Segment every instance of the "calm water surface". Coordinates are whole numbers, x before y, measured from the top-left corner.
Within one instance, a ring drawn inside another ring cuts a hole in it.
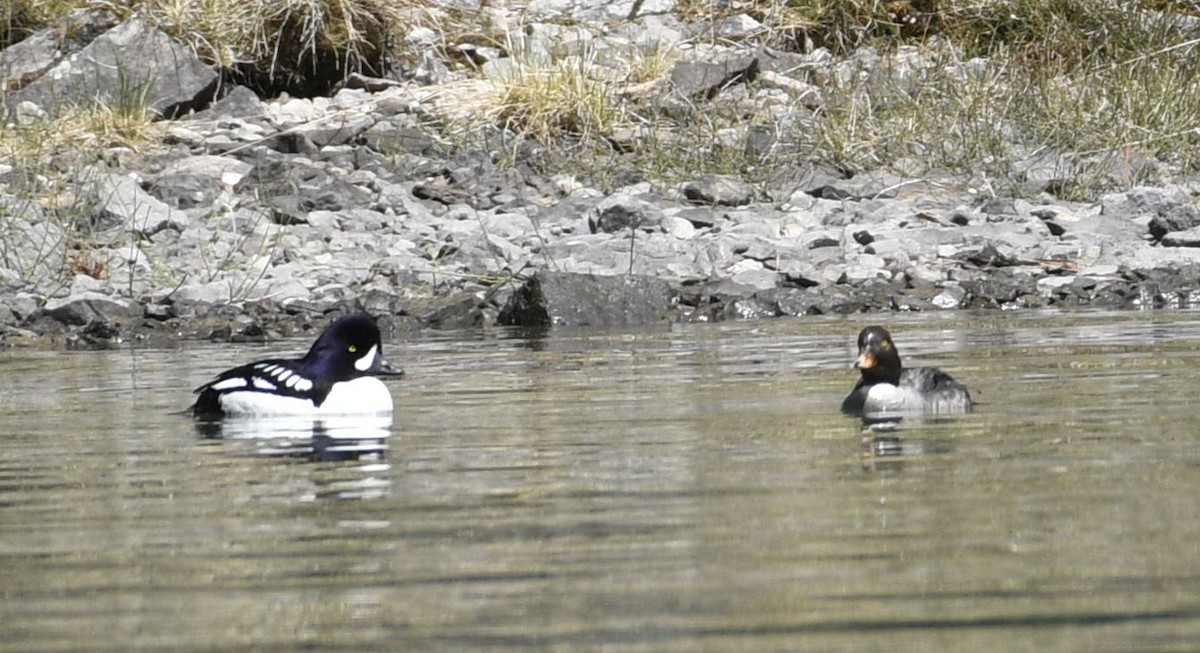
[[[1200,312],[890,316],[886,318],[908,363],[937,364],[971,386],[981,406],[970,415],[947,421],[902,424],[882,450],[865,438],[860,423],[837,412],[854,379],[852,342],[867,318],[824,318],[693,326],[633,334],[575,333],[528,340],[506,332],[429,334],[387,344],[387,355],[410,374],[392,385],[398,413],[383,424],[299,425],[246,425],[206,431],[176,412],[190,402],[190,389],[237,361],[306,349],[308,342],[291,341],[262,346],[189,343],[178,349],[95,352],[0,351],[0,425],[0,651],[262,650],[733,651],[869,650],[1200,651],[1200,409]]]

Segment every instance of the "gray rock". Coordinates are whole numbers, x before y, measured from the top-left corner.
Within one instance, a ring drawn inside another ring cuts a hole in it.
[[[472,328],[502,319],[513,323],[626,325],[668,319],[715,320],[880,310],[994,309],[1067,305],[1182,306],[1200,301],[1200,254],[1194,181],[1113,193],[1093,206],[1049,198],[1073,182],[1060,171],[1104,168],[1070,153],[1026,155],[1014,142],[1012,162],[993,162],[1026,175],[1024,187],[1044,190],[1039,203],[988,194],[987,181],[930,169],[919,145],[884,171],[841,169],[817,162],[805,139],[781,139],[819,125],[826,79],[835,75],[885,103],[915,89],[936,60],[919,51],[791,54],[752,49],[733,42],[758,28],[741,16],[688,43],[679,20],[669,15],[597,25],[583,21],[672,6],[670,2],[537,0],[520,19],[499,4],[487,16],[516,29],[505,53],[475,38],[473,55],[497,75],[529,59],[574,57],[595,79],[626,80],[635,56],[685,55],[672,73],[673,92],[662,78],[617,90],[663,118],[698,115],[697,98],[754,118],[715,133],[718,142],[794,166],[766,165],[751,178],[707,177],[665,191],[640,170],[648,147],[677,148],[682,130],[654,119],[616,140],[589,179],[556,145],[523,140],[502,129],[463,135],[446,127],[463,125],[461,89],[482,89],[430,49],[385,79],[351,75],[337,95],[262,101],[243,87],[188,120],[167,123],[166,150],[138,159],[116,149],[108,154],[106,205],[91,202],[99,171],[41,205],[4,198],[51,186],[54,168],[75,166],[68,155],[53,159],[44,180],[14,162],[0,162],[0,288],[10,305],[0,324],[25,318],[13,290],[78,299],[146,297],[153,321],[219,316],[320,313],[357,307],[396,315],[411,327]],[[65,29],[60,54],[33,54],[6,87],[18,92],[47,61],[62,62],[95,39],[85,28],[77,40]],[[81,304],[68,329],[102,340],[113,325],[88,316]],[[415,27],[410,47],[423,48],[433,33]],[[72,207],[98,205],[89,226]],[[495,283],[516,276],[535,279],[519,288]],[[554,22],[523,22],[553,7]],[[440,6],[479,6],[478,0],[444,0]],[[966,77],[976,62],[943,71]],[[44,314],[38,328],[64,328]],[[26,101],[27,116],[47,113]]]
[[[180,173],[160,176],[148,189],[149,194],[171,208],[183,210],[201,208],[207,209],[213,206],[218,200],[225,188],[218,178],[192,173]]]
[[[0,88],[16,90],[34,81],[44,73],[61,57],[60,40],[53,30],[44,29],[0,51]]]
[[[67,235],[62,226],[49,218],[45,213],[41,205],[32,201],[9,196],[0,196],[0,266],[13,272],[18,279],[27,279],[53,283],[60,275],[62,263],[66,257]]]
[[[1021,307],[1022,297],[1029,297],[1037,295],[1038,291],[1033,275],[1018,276],[1007,272],[1016,268],[992,271],[988,274],[975,279],[968,279],[958,282],[960,288],[966,292],[966,306],[970,308],[1010,308]],[[952,295],[945,298],[943,302],[947,306],[952,303],[947,300],[954,299]],[[1043,272],[1039,268],[1038,275]]]
[[[690,207],[675,211],[667,211],[667,215],[673,215],[686,220],[692,224],[697,229],[710,229],[720,222],[722,219],[720,215],[710,207]]]
[[[956,283],[949,282],[944,285],[939,293],[930,300],[933,305],[941,309],[953,309],[962,307],[967,297],[967,293],[965,289]]]
[[[320,152],[318,145],[309,138],[307,134],[291,131],[286,131],[274,135],[262,141],[262,145],[276,152],[287,155],[300,154],[312,158],[316,158]]]
[[[293,133],[313,144],[319,149],[332,145],[343,145],[357,141],[376,122],[373,116],[366,114],[355,114],[337,114],[325,119],[306,124],[296,129]]]
[[[1145,221],[1136,220],[1133,216],[1108,214],[1092,210],[1081,211],[1063,207],[1039,207],[1034,214],[1041,219],[1051,235],[1063,238],[1088,237],[1104,237],[1112,241],[1140,242],[1147,230]]]
[[[227,279],[206,282],[184,284],[173,290],[168,296],[178,315],[187,314],[180,309],[197,304],[218,305],[230,303],[236,299],[237,295],[234,289],[234,283]]]
[[[692,222],[680,217],[673,216],[665,218],[662,227],[665,232],[679,239],[689,239],[695,236],[696,232],[696,228]]]
[[[593,233],[613,233],[630,229],[656,229],[661,225],[664,218],[663,210],[656,205],[637,197],[629,195],[614,195],[603,200],[596,206],[594,215],[589,218],[589,227]]]
[[[753,299],[769,308],[762,313],[771,316],[800,316],[824,313],[820,307],[823,302],[822,298],[816,293],[801,289],[793,288],[772,288],[754,293]]]
[[[434,298],[429,304],[420,307],[418,318],[423,325],[436,329],[460,329],[481,327],[484,323],[483,302],[473,293],[460,291],[452,293],[446,296]]]
[[[714,62],[702,61],[678,61],[670,74],[670,82],[676,93],[687,98],[713,99],[726,88],[732,85],[751,82],[757,77],[759,68],[757,55],[746,55],[730,54],[719,61]]]
[[[533,327],[625,327],[654,324],[667,321],[674,304],[674,294],[666,282],[660,279],[641,276],[599,276],[542,271],[537,273],[515,292],[496,318],[500,324]]]
[[[253,167],[249,164],[231,157],[211,155],[196,155],[171,161],[160,171],[147,177],[145,186],[148,193],[174,209],[203,209],[202,213],[211,212],[216,204],[230,202],[228,196],[234,188]]]
[[[454,79],[450,70],[431,50],[426,50],[422,54],[419,64],[413,73],[414,80],[425,85],[449,84]]]
[[[316,210],[336,211],[370,204],[373,199],[370,193],[344,181],[331,176],[314,163],[302,161],[276,153],[267,153],[257,160],[250,171],[233,189],[238,194],[256,198],[274,211],[276,221],[280,224],[297,224],[305,222],[308,212]]]
[[[343,90],[365,91],[371,93],[377,93],[386,90],[403,87],[403,83],[397,80],[371,76],[358,72],[351,72],[346,78],[344,82],[345,86]]]
[[[43,310],[46,315],[63,324],[71,326],[82,326],[96,321],[109,323],[124,324],[140,319],[144,313],[142,308],[135,300],[113,297],[92,292],[85,292],[65,298],[48,300]]]
[[[762,23],[747,14],[742,13],[727,16],[717,21],[713,26],[713,30],[719,37],[736,41],[746,39],[760,33],[766,29]]]
[[[754,187],[739,178],[725,175],[705,175],[698,180],[684,183],[679,190],[687,201],[697,204],[712,206],[726,206],[733,207],[749,205],[756,195]]]
[[[399,127],[390,121],[383,121],[370,126],[362,135],[363,142],[368,147],[385,155],[393,155],[409,153],[418,154],[424,154],[430,152],[434,146],[434,141],[426,132],[416,128],[406,127]]]
[[[1168,247],[1189,247],[1191,248],[1200,247],[1200,226],[1179,231],[1175,231],[1164,234],[1161,238],[1161,245]]]
[[[416,198],[413,193],[414,183],[395,183],[380,181],[380,201],[396,215],[406,217],[405,223],[411,225],[410,228],[414,228],[418,225],[431,225],[436,217],[431,205]]]
[[[469,204],[475,199],[474,188],[476,184],[469,172],[465,172],[456,178],[453,174],[440,174],[415,185],[412,189],[412,194],[418,199],[438,202],[446,205]]]
[[[852,200],[891,198],[896,197],[904,183],[903,179],[885,171],[870,171],[857,174],[848,178],[815,169],[814,176],[802,187],[810,194],[822,199],[837,200]]]
[[[81,181],[86,184],[86,194],[92,198],[94,203],[91,213],[92,222],[102,233],[123,232],[133,234],[140,238],[150,238],[168,227],[181,232],[187,225],[189,220],[186,214],[169,206],[143,190],[136,180],[128,176],[114,174],[94,168],[90,174],[85,174]]]
[[[1012,162],[1010,168],[1014,179],[1020,180],[1025,191],[1032,195],[1043,192],[1060,193],[1074,184],[1074,179],[1079,173],[1082,166],[1074,157],[1051,151],[1039,151],[1037,154]]]
[[[97,101],[117,105],[144,102],[155,115],[170,117],[182,113],[208,99],[216,85],[218,74],[204,63],[187,47],[173,40],[160,30],[135,17],[105,32],[78,52],[63,59],[31,83],[8,96],[6,101],[10,107],[27,100],[54,114],[67,107]]]
[[[1131,219],[1141,216],[1160,216],[1168,214],[1174,207],[1188,202],[1188,194],[1177,186],[1168,186],[1161,188],[1141,186],[1125,192],[1108,194],[1101,197],[1100,201],[1101,215],[1123,217]]]
[[[486,213],[480,216],[479,221],[482,231],[491,235],[497,235],[525,246],[534,245],[539,243],[548,236],[539,233],[537,227],[530,216],[516,213]]]
[[[779,285],[779,274],[774,271],[766,269],[759,264],[757,267],[749,268],[745,268],[733,274],[731,280],[735,283],[751,288],[755,292],[774,288]]]
[[[1148,226],[1150,235],[1156,240],[1163,241],[1164,245],[1172,246],[1166,240],[1171,237],[1178,241],[1177,232],[1186,232],[1200,226],[1200,213],[1193,204],[1178,204],[1167,207],[1162,207],[1162,212],[1151,219]]]
[[[158,174],[158,180],[176,175],[195,175],[213,179],[226,186],[235,186],[253,170],[253,165],[232,157],[200,154],[178,159],[167,164]]]
[[[67,54],[78,52],[99,34],[110,29],[118,23],[116,16],[105,10],[74,10],[56,26],[39,30],[26,38],[0,51],[0,87],[10,91],[21,89],[36,80]]]
[[[183,116],[184,120],[247,118],[259,118],[266,115],[266,106],[254,91],[244,86],[235,85],[224,96],[208,105],[205,109]]]
[[[998,197],[988,199],[980,208],[981,212],[991,215],[1017,215],[1017,211],[1014,200],[1011,198]]]

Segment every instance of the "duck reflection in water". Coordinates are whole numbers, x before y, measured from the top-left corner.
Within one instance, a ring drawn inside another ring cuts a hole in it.
[[[251,417],[196,421],[196,427],[201,436],[208,439],[253,440],[259,444],[258,453],[271,456],[302,457],[323,461],[383,459],[388,447],[387,442],[393,427],[391,415],[380,416],[355,416],[315,418],[295,417]]]

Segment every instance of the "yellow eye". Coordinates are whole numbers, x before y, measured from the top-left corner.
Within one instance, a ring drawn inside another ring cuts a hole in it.
[[[882,349],[886,349],[890,347],[890,341],[886,340],[881,341],[880,346]]]
[[[355,345],[349,345],[348,350],[351,353],[355,353],[357,350],[357,346]]]

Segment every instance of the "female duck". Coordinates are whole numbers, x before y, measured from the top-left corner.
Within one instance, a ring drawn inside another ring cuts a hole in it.
[[[970,412],[973,403],[967,388],[939,369],[930,367],[902,368],[900,357],[888,330],[878,326],[869,326],[861,331],[857,341],[859,352],[855,365],[861,372],[861,379],[842,403],[842,412],[856,415],[886,413],[927,414],[948,414]]]

